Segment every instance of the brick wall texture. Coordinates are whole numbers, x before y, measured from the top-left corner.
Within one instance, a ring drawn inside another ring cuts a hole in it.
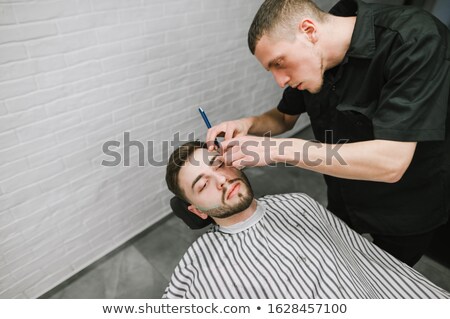
[[[170,143],[177,132],[182,140],[194,133],[196,138],[204,138],[206,129],[197,110],[202,105],[213,123],[260,113],[276,105],[282,93],[270,76],[250,53],[247,47],[246,34],[252,19],[262,1],[256,0],[12,0],[0,2],[0,298],[36,298],[114,249],[170,213],[168,202],[171,196],[166,188],[164,178],[165,168],[162,164],[171,150]],[[102,161],[111,161],[113,157],[104,153],[102,147],[106,141],[117,141],[120,145],[109,148],[121,156],[121,164],[114,166],[103,166]],[[143,148],[125,143],[124,132],[128,132],[130,140],[142,142]]]

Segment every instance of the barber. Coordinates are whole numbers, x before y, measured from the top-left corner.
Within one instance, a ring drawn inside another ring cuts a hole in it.
[[[340,0],[327,15],[308,0],[267,0],[262,4],[249,30],[248,41],[251,52],[284,90],[282,98],[277,107],[261,115],[222,123],[209,129],[206,141],[213,141],[218,136],[225,136],[222,145],[224,162],[235,167],[260,166],[276,162],[283,162],[324,174],[328,196],[328,209],[358,232],[371,234],[375,244],[412,267],[421,257],[430,243],[437,228],[447,222],[450,195],[449,184],[450,158],[450,122],[449,117],[450,63],[449,30],[429,14],[417,8],[364,3],[360,1]],[[272,135],[278,135],[292,128],[301,114],[307,112],[317,143],[306,140],[260,137],[268,132]]]

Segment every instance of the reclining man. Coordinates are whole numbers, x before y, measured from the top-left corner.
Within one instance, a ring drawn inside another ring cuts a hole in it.
[[[249,182],[244,173],[233,167],[228,167],[217,161],[217,151],[208,151],[205,143],[197,141],[184,144],[171,155],[167,168],[166,181],[169,189],[177,196],[189,203],[187,214],[192,213],[203,219],[211,217],[215,224],[209,231],[197,239],[187,251],[174,271],[169,285],[163,297],[168,298],[450,298],[450,294],[427,280],[422,275],[377,247],[353,231],[335,216],[305,194],[288,194],[268,196],[255,200]]]

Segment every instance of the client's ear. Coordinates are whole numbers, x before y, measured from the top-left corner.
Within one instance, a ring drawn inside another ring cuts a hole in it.
[[[208,217],[208,215],[204,213],[199,210],[193,205],[192,204],[187,207],[190,212],[198,216],[203,219],[207,219]]]

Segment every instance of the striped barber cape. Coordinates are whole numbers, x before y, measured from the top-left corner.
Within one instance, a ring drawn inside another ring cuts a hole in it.
[[[163,298],[262,298],[266,299],[279,298],[325,299],[332,298],[450,298],[450,294],[432,283],[416,271],[377,247],[355,232],[313,199],[304,194],[284,194],[263,197],[257,201],[257,208],[254,214],[245,221],[230,227],[221,227],[216,225],[196,240],[184,255],[175,270]]]

